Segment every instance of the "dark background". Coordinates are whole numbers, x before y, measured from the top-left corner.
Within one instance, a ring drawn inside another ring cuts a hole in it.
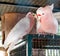
[[[13,12],[26,13],[30,11],[35,12],[36,9],[41,6],[45,6],[45,5],[54,3],[55,5],[53,6],[55,6],[53,11],[56,12],[60,11],[60,0],[0,0],[0,16],[7,12]]]

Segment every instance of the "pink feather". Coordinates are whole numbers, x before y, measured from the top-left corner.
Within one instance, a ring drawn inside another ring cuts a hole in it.
[[[12,29],[8,35],[4,43],[4,47],[6,50],[9,46],[9,50],[8,48],[9,52],[12,48],[13,46],[14,48],[15,44],[17,44],[18,40],[21,40],[22,39],[24,35],[29,34],[29,33],[32,29],[34,25],[35,21],[34,23],[34,17],[32,13],[30,12],[29,11],[25,17],[24,17],[18,22],[17,23]]]
[[[37,32],[40,33],[45,33],[43,32],[55,34],[58,32],[58,22],[56,18],[54,17],[52,12],[53,8],[53,3],[50,7],[49,5],[47,6],[38,8],[36,12],[38,17],[37,18],[37,26],[38,24],[37,29]],[[40,17],[39,15],[40,13]],[[40,23],[38,23],[38,22],[39,22]]]

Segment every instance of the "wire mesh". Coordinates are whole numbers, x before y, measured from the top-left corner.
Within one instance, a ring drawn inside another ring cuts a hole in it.
[[[32,53],[31,56],[60,56],[60,38],[59,38],[60,36],[57,35],[55,35],[55,39],[54,38],[52,38],[52,36],[48,35],[45,36],[47,38],[44,38],[44,37],[38,37],[38,34],[37,35],[36,34],[33,34],[34,35],[31,34],[26,36],[26,37],[28,36],[29,41],[27,41],[29,45],[29,49],[31,46],[30,46],[31,44],[29,44],[31,40],[32,40]],[[23,45],[23,46],[18,47],[16,50],[13,50],[13,52],[11,52],[11,56],[26,56],[26,54],[29,54],[29,53],[26,53],[26,49],[27,48],[26,45]],[[44,35],[40,35],[40,36],[44,36]],[[59,48],[56,48],[56,47],[59,47]],[[35,36],[34,38],[33,36]],[[27,50],[28,52],[29,50]],[[31,37],[29,38],[29,37]],[[45,48],[45,47],[47,47]],[[32,37],[33,37],[33,38]],[[50,37],[51,37],[51,38]],[[31,39],[32,38],[32,39]],[[30,49],[31,50],[31,49]],[[24,54],[23,54],[24,53]]]
[[[33,38],[32,43],[33,43],[32,46],[33,47],[32,52],[32,56],[60,56],[60,49],[56,48],[57,49],[49,48],[51,49],[47,48],[49,49],[43,47],[46,47],[44,46],[49,47],[60,47],[60,39],[49,39],[45,38],[47,39],[43,38],[45,39],[41,38],[40,39],[38,38]]]
[[[21,46],[19,46],[19,47],[15,49],[10,52],[10,56],[26,56],[26,44],[25,44]]]
[[[55,39],[54,38],[52,38],[53,36],[50,35],[46,35],[46,37],[41,37],[40,38],[36,34],[35,35],[33,34],[33,36],[32,35],[27,35],[30,36],[28,37],[29,38],[29,37],[33,37],[33,39],[32,39],[32,53],[31,56],[60,56],[60,38],[59,38],[60,36],[59,35],[60,35],[60,31],[59,31],[60,30],[60,25],[58,31],[57,35],[55,35]],[[14,50],[11,52],[11,56],[26,56],[26,45],[24,45],[22,47],[18,47],[16,50]],[[40,35],[40,36],[43,36],[43,35]],[[48,47],[48,48],[45,48],[45,47]],[[58,48],[55,48],[55,47],[58,47]],[[31,39],[30,40],[31,41]],[[52,48],[52,47],[54,47]],[[27,36],[26,36],[27,37]],[[33,36],[34,36],[34,37]],[[28,50],[27,51],[28,51]]]
[[[58,31],[57,35],[60,35],[60,26],[59,24]]]

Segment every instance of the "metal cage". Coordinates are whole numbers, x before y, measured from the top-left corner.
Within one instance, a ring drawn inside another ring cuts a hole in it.
[[[47,35],[39,34],[41,35],[37,34],[29,34],[25,36],[24,37],[23,41],[19,43],[19,44],[25,41],[26,41],[26,43],[18,48],[14,50],[11,52],[11,56],[41,56],[39,55],[44,56],[59,56],[59,54],[56,54],[60,52],[59,50],[60,48],[60,36],[59,35],[55,35],[45,34]],[[19,50],[19,51],[18,53],[17,50]],[[21,49],[19,49],[19,48],[20,48]],[[17,51],[15,51],[15,50],[16,50]]]

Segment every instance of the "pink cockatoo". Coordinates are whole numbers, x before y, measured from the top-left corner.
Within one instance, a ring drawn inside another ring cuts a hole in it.
[[[8,48],[8,52],[10,52],[15,45],[18,42],[19,39],[21,40],[23,38],[24,35],[28,34],[31,31],[34,25],[35,22],[34,22],[34,17],[33,14],[30,12],[27,13],[27,15],[19,21],[13,28],[8,35],[4,43],[4,47],[6,49]],[[9,47],[9,48],[8,47]]]
[[[53,16],[52,9],[53,11],[54,4],[50,5],[46,5],[48,6],[38,8],[36,12],[37,16],[36,20],[37,18],[37,33],[47,33],[56,34],[58,31],[58,23],[57,19]]]

